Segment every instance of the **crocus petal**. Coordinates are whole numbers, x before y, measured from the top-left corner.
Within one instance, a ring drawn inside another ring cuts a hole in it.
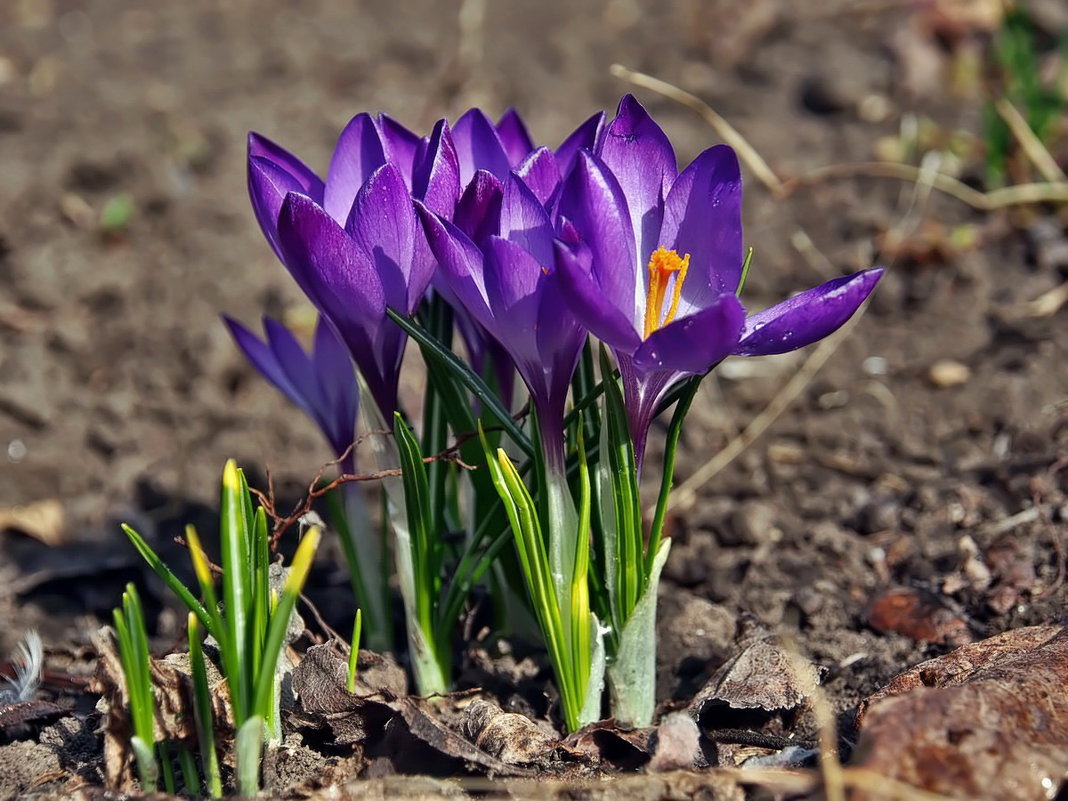
[[[553,231],[551,221],[543,205],[522,180],[511,173],[505,182],[500,214],[500,236],[523,248],[543,267],[550,265],[553,257],[552,251]]]
[[[515,169],[515,173],[527,185],[537,198],[540,203],[547,206],[560,184],[561,175],[556,158],[552,151],[544,147],[539,147],[524,158]]]
[[[722,145],[705,150],[679,175],[670,189],[666,202],[660,245],[676,250],[680,255],[689,254],[691,268],[682,289],[680,315],[703,308],[720,294],[737,291],[743,260],[742,227],[742,188],[740,170],[736,155],[731,148]]]
[[[432,211],[447,218],[451,217],[461,192],[460,170],[457,152],[447,121],[443,119],[436,124],[423,152],[416,163],[412,194]]]
[[[494,317],[489,301],[484,279],[484,266],[482,253],[466,235],[455,226],[435,214],[417,201],[416,208],[430,247],[441,268],[440,274],[459,302],[475,320],[492,332],[494,326]]]
[[[289,329],[276,320],[265,316],[263,322],[267,342],[279,365],[294,386],[306,398],[311,409],[310,414],[323,429],[325,421],[322,417],[322,411],[327,404],[320,390],[312,361]]]
[[[377,337],[385,318],[385,298],[378,271],[363,250],[321,207],[302,195],[290,193],[284,201],[279,218],[279,240],[286,264],[298,283],[322,314],[330,318],[367,380],[383,412],[391,414],[395,405],[396,377],[390,372],[401,355],[394,343],[388,353],[375,350]]]
[[[521,162],[534,147],[533,141],[525,125],[518,112],[513,108],[509,108],[504,113],[496,125],[496,129],[513,168]]]
[[[330,163],[323,199],[323,207],[329,215],[340,223],[344,223],[348,217],[356,194],[372,173],[387,161],[380,133],[371,116],[362,112],[351,120],[340,135]]]
[[[416,221],[411,199],[399,169],[390,163],[375,171],[361,188],[354,201],[346,225],[346,230],[374,263],[384,294],[386,305],[408,312],[413,311],[426,288],[430,275],[411,276],[415,243]]]
[[[490,307],[498,324],[490,330],[509,348],[521,348],[534,342],[533,329],[538,322],[536,297],[539,284],[544,277],[543,263],[517,243],[493,235],[486,243],[485,254],[488,263],[484,280]]]
[[[511,170],[511,162],[495,126],[491,120],[479,109],[471,109],[459,118],[453,126],[452,133],[459,159],[461,185],[465,187],[478,169],[485,169],[503,181]]]
[[[554,245],[556,279],[560,285],[564,302],[579,321],[597,338],[611,347],[630,354],[641,344],[641,338],[635,330],[631,318],[606,299],[605,295],[591,274],[591,255],[583,243],[571,246],[557,239]]]
[[[248,189],[254,212],[263,233],[278,256],[282,258],[277,237],[277,224],[279,212],[285,196],[290,192],[305,194],[303,186],[292,174],[274,162],[262,157],[251,157],[248,162]]]
[[[411,189],[416,157],[420,149],[421,137],[405,127],[391,117],[384,113],[378,113],[376,123],[384,149],[385,158],[399,167],[410,190]]]
[[[223,314],[223,320],[237,345],[249,361],[262,375],[291,401],[309,415],[313,417],[313,411],[304,394],[296,387],[282,368],[270,346],[237,321]]]
[[[597,144],[603,137],[604,127],[606,116],[602,111],[593,115],[584,122],[562,142],[555,152],[558,165],[561,175],[566,175],[572,166],[575,158],[580,150],[595,151]]]
[[[339,455],[351,445],[355,437],[355,430],[359,399],[359,392],[351,357],[326,317],[320,316],[314,335],[312,354],[312,361],[323,395],[327,400],[331,425],[328,435]]]
[[[501,202],[503,197],[503,185],[494,175],[482,170],[478,170],[457,204],[453,220],[455,225],[473,242],[482,243],[488,236],[498,234]]]
[[[780,354],[803,347],[831,334],[849,319],[870,294],[883,273],[883,268],[874,268],[834,279],[751,316],[745,322],[745,327],[735,353],[748,356]]]
[[[638,372],[669,371],[685,375],[701,374],[735,350],[744,322],[744,309],[733,293],[721,295],[715,302],[692,315],[678,319],[651,333],[634,354],[634,365]]]
[[[247,141],[249,159],[260,158],[271,162],[289,174],[301,191],[317,202],[322,202],[324,182],[299,158],[267,138],[254,132],[250,132]]]
[[[633,96],[627,94],[620,102],[617,117],[609,124],[597,154],[617,178],[627,202],[635,235],[637,249],[636,262],[645,266],[651,254],[660,244],[659,239],[664,197],[677,172],[675,156],[670,142],[660,127]]]
[[[579,154],[561,189],[558,213],[572,222],[590,249],[594,277],[606,300],[634,321],[634,328],[644,317],[644,281],[639,280],[636,272],[634,238],[625,198],[616,179],[597,157],[583,150]]]

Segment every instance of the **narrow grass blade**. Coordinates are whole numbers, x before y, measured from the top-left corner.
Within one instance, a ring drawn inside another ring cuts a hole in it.
[[[131,739],[131,748],[134,753],[139,775],[142,791],[146,793],[155,793],[158,785],[159,769],[155,757],[155,748],[137,735]]]
[[[150,567],[159,577],[179,598],[188,609],[196,614],[211,635],[217,637],[219,633],[213,629],[213,624],[203,605],[196,599],[192,593],[163,562],[136,530],[125,524],[120,525],[134,547]]]
[[[206,788],[212,798],[222,797],[222,784],[214,733],[213,707],[198,621],[195,615],[190,613],[188,621],[188,631],[194,702],[194,719],[203,769]]]
[[[306,533],[298,546],[282,592],[272,613],[263,651],[261,667],[254,686],[253,707],[255,715],[261,718],[261,726],[273,717],[273,698],[275,687],[277,667],[291,616],[308,576],[321,537],[320,530],[313,526]],[[278,733],[271,732],[272,736]]]
[[[440,577],[438,557],[440,542],[431,527],[436,516],[431,506],[431,497],[427,471],[419,445],[411,429],[397,412],[394,422],[394,438],[399,452],[409,533],[414,581],[417,620],[426,637],[433,639],[433,600],[436,596],[435,585]]]
[[[222,546],[223,578],[223,593],[226,615],[225,664],[236,721],[242,721],[250,717],[252,706],[252,678],[247,668],[250,659],[249,612],[251,587],[249,557],[251,532],[247,523],[242,478],[235,462],[229,459],[224,467],[220,507],[220,537]]]
[[[355,614],[353,628],[350,643],[350,652],[348,662],[348,668],[346,689],[350,693],[355,692],[355,684],[357,676],[358,659],[362,628],[362,609],[357,609]]]
[[[178,756],[179,765],[181,770],[184,787],[184,794],[190,796],[201,796],[202,787],[193,752],[187,748],[179,747]]]
[[[683,423],[704,376],[695,376],[685,382],[686,390],[679,398],[670,423],[665,449],[663,469],[660,489],[652,523],[645,561],[645,572],[648,577],[652,572],[654,559],[658,553],[667,511],[668,502],[673,482],[676,456]]]

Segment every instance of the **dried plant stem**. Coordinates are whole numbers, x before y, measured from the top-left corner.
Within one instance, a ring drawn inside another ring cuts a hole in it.
[[[724,118],[697,96],[658,78],[615,64],[610,69],[614,76],[678,102],[699,114],[720,137],[737,151],[740,158],[760,181],[777,197],[785,197],[800,188],[830,180],[860,176],[893,179],[916,183],[924,181],[928,173],[920,167],[893,162],[866,162],[833,164],[784,180],[780,179],[754,147]],[[1068,182],[1062,172],[1055,180],[1011,186],[983,193],[945,174],[935,174],[930,180],[935,189],[981,211],[990,211],[1016,205],[1046,202],[1056,203],[1068,202]]]
[[[1003,97],[994,102],[995,109],[1009,127],[1027,158],[1047,182],[1065,182],[1068,178],[1048,150],[1029,125],[1021,113],[1008,99]]]
[[[776,195],[781,193],[783,184],[763,158],[731,124],[700,98],[669,83],[644,73],[632,70],[620,64],[613,64],[609,70],[614,76],[663,95],[691,109],[701,116],[719,135],[724,142],[736,150],[740,158],[761,182]]]

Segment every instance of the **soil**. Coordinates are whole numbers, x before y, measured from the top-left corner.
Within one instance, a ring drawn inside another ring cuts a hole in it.
[[[517,106],[539,140],[555,144],[578,122],[634,88],[608,71],[614,61],[662,77],[702,97],[734,125],[782,178],[827,165],[871,160],[913,127],[938,146],[980,132],[979,87],[954,84],[955,68],[990,44],[980,22],[945,30],[924,4],[795,4],[779,0],[680,2],[521,0],[512,3],[366,2],[247,0],[132,5],[118,0],[13,0],[0,6],[0,468],[0,616],[0,654],[11,655],[26,629],[41,631],[49,656],[46,691],[69,698],[93,669],[88,637],[109,617],[127,579],[146,585],[161,651],[180,640],[179,618],[146,577],[116,523],[128,520],[185,565],[171,539],[187,521],[211,533],[220,466],[233,456],[261,482],[268,469],[281,492],[295,497],[328,458],[318,432],[245,364],[218,318],[221,311],[253,324],[262,313],[307,320],[306,303],[261,238],[244,187],[244,134],[257,129],[324,171],[337,133],[354,112],[382,109],[418,131],[477,104],[494,113]],[[983,213],[937,191],[886,178],[827,179],[777,197],[747,170],[746,237],[756,254],[744,301],[757,308],[821,281],[877,263],[889,268],[865,315],[772,425],[675,512],[661,599],[660,700],[683,708],[756,627],[784,633],[824,671],[823,685],[847,735],[856,705],[905,669],[959,645],[1022,626],[1061,620],[1068,595],[1063,579],[1068,453],[1068,309],[1039,314],[1032,302],[1068,280],[1067,209],[1036,204]],[[685,433],[677,478],[692,476],[769,405],[811,352],[727,363],[705,386]],[[86,741],[69,718],[26,741],[4,759],[0,787],[28,789],[73,768],[58,744]],[[694,113],[649,91],[634,90],[668,131],[684,163],[718,138]],[[348,617],[341,571],[323,561],[319,608],[340,629]],[[982,181],[982,161],[966,148],[959,162],[965,182]],[[127,205],[130,218],[102,227],[101,218]]]

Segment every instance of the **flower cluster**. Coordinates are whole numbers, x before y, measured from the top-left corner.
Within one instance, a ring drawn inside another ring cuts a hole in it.
[[[496,124],[476,108],[461,116],[452,128],[444,119],[422,139],[387,116],[357,115],[342,132],[324,182],[298,158],[260,135],[249,135],[249,191],[259,224],[280,259],[348,348],[386,420],[395,412],[404,333],[386,317],[386,307],[412,315],[431,284],[454,305],[469,352],[477,362],[494,346],[505,351],[527,387],[555,460],[568,386],[587,332],[612,348],[622,376],[632,435],[640,458],[649,426],[663,397],[681,378],[704,373],[728,355],[767,355],[798,349],[827,335],[844,323],[873,289],[882,271],[876,268],[839,278],[749,317],[737,297],[743,261],[741,176],[735,152],[723,145],[707,149],[680,173],[669,138],[635,98],[627,95],[609,124],[601,113],[590,118],[555,150],[535,146],[519,115],[510,110]],[[278,384],[271,369],[255,358],[256,365]],[[346,424],[320,422],[326,429]]]
[[[421,137],[386,116],[357,115],[342,132],[324,180],[291,153],[256,133],[249,136],[248,185],[254,211],[269,243],[323,320],[310,357],[278,325],[268,322],[266,344],[232,322],[233,335],[257,368],[315,419],[339,454],[351,439],[356,405],[351,367],[340,364],[339,348],[346,348],[380,417],[389,422],[398,410],[398,380],[408,334],[389,313],[411,318],[434,302],[449,309],[446,347],[454,327],[464,341],[468,362],[465,388],[480,380],[494,385],[506,415],[512,411],[512,376],[520,375],[534,415],[539,476],[529,480],[535,501],[505,455],[486,446],[485,459],[519,545],[523,574],[554,658],[562,695],[588,695],[598,680],[565,676],[563,651],[585,647],[587,657],[567,663],[596,673],[602,620],[609,618],[608,670],[627,648],[627,627],[649,593],[655,611],[659,531],[644,536],[636,491],[651,423],[682,381],[705,374],[726,357],[776,354],[800,348],[835,331],[858,309],[880,279],[879,268],[838,278],[751,315],[739,300],[744,276],[741,175],[736,154],[727,146],[710,147],[680,171],[668,137],[636,99],[626,95],[611,122],[602,112],[589,118],[555,149],[535,145],[519,115],[510,110],[495,123],[477,108]],[[612,351],[615,368],[604,358],[600,386],[605,395],[607,442],[612,468],[590,485],[584,443],[569,436],[568,397],[577,405],[576,370],[592,337]],[[590,539],[620,552],[600,556],[597,569],[616,572],[586,586]],[[597,709],[564,697],[569,726],[582,722]],[[421,476],[418,444],[402,421],[398,436]],[[412,548],[429,548],[427,529],[410,521]],[[478,403],[446,420],[455,435],[470,433],[456,426]],[[437,491],[417,482],[404,487],[432,499]],[[449,639],[428,631],[418,648]],[[446,516],[440,505],[425,512],[444,526]],[[590,503],[600,505],[593,524],[606,530],[591,534]],[[431,387],[441,380],[439,365],[429,364]],[[425,554],[412,552],[416,571],[426,568]],[[566,476],[578,457],[582,481]],[[652,643],[631,650],[651,660]],[[618,394],[618,426],[612,428],[613,400]],[[436,388],[442,404],[457,393]],[[593,598],[600,591],[630,600]],[[406,497],[409,518],[419,504]],[[436,441],[430,424],[423,444]],[[401,578],[402,593],[416,580]],[[640,636],[652,637],[646,620]]]

